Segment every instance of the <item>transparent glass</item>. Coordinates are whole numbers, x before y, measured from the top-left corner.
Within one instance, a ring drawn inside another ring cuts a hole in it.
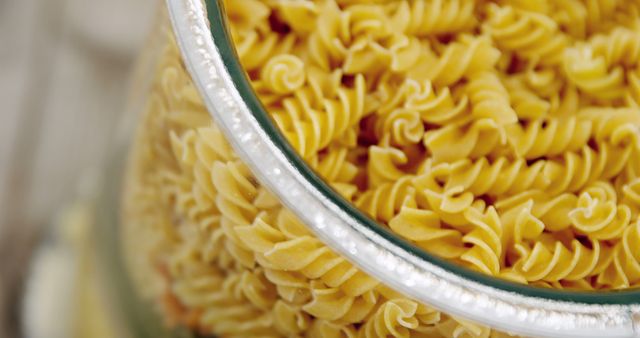
[[[134,236],[121,229],[137,226],[123,221],[122,203],[129,183],[126,178],[131,170],[130,161],[136,161],[130,150],[133,130],[131,121],[141,121],[141,115],[149,101],[149,89],[157,60],[168,40],[166,33],[171,31],[170,20],[187,68],[212,117],[238,155],[253,172],[257,179],[294,213],[327,245],[367,273],[401,293],[451,314],[511,332],[538,336],[567,337],[595,336],[632,337],[638,334],[635,323],[637,319],[640,290],[586,292],[540,288],[513,283],[476,272],[431,255],[397,236],[365,215],[331,189],[293,150],[267,114],[253,91],[237,58],[227,29],[222,1],[168,0],[168,15],[162,14],[143,62],[132,106],[130,120],[107,171],[108,180],[99,203],[96,232],[103,260],[125,319],[134,337],[195,337],[194,333],[184,329],[168,329],[151,300],[142,296],[140,285],[135,286],[131,279],[130,257],[121,250],[122,244]]]
[[[106,313],[93,313],[92,316],[109,316],[119,332],[131,337],[155,337],[162,338],[177,337],[190,338],[199,336],[179,328],[169,328],[154,308],[153,302],[139,295],[127,269],[126,259],[122,249],[121,203],[128,156],[136,126],[149,98],[149,92],[159,54],[166,43],[166,35],[171,29],[165,6],[158,1],[153,28],[139,57],[133,75],[128,103],[110,152],[107,156],[109,160],[101,178],[100,190],[95,202],[97,206],[94,211],[93,230],[89,242],[95,245],[97,253],[98,276],[107,280],[103,285],[107,288],[98,290],[104,294],[110,306],[101,311],[111,311]]]
[[[640,290],[597,292],[552,289],[528,286],[496,278],[471,270],[435,256],[413,245],[379,224],[359,210],[354,205],[343,198],[318,176],[312,170],[298,155],[288,143],[262,106],[258,98],[255,94],[235,53],[229,33],[226,29],[224,12],[219,2],[207,1],[208,17],[211,24],[211,30],[216,46],[225,62],[233,83],[245,102],[269,137],[281,150],[286,157],[306,179],[351,217],[367,228],[389,239],[399,246],[424,260],[469,279],[508,291],[516,292],[536,297],[590,303],[613,304],[630,304],[637,303],[640,299]]]

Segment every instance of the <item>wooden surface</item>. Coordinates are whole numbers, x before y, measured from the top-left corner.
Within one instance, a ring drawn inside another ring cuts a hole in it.
[[[58,209],[73,199],[80,181],[104,165],[106,151],[118,117],[123,109],[130,71],[136,54],[144,39],[155,7],[151,1],[134,0],[88,1],[82,0],[0,0],[0,109],[0,337],[19,337],[16,330],[19,326],[14,309],[19,297],[20,279],[33,246]]]

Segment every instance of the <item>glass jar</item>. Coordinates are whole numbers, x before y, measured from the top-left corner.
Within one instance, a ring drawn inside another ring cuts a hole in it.
[[[640,290],[584,292],[540,288],[512,283],[472,271],[434,256],[406,242],[359,211],[325,183],[293,150],[264,110],[249,83],[235,53],[227,27],[221,1],[169,0],[144,58],[132,107],[138,126],[133,138],[123,137],[109,173],[97,219],[102,257],[129,326],[137,337],[192,336],[195,332],[237,336],[325,334],[352,334],[370,324],[376,335],[385,330],[388,335],[400,334],[415,324],[411,320],[433,321],[433,334],[460,336],[490,336],[489,328],[520,335],[558,337],[636,337],[640,320]],[[263,213],[278,209],[292,234],[284,236],[301,242],[281,254],[296,274],[279,273],[268,263],[255,258],[234,236],[255,236],[261,230],[262,240],[285,240],[267,227],[249,231],[248,226],[261,227]],[[347,310],[350,319],[340,318],[345,302],[369,312],[372,324]],[[309,259],[310,253],[323,260],[314,267],[294,262]],[[320,266],[341,265],[342,276],[334,276]],[[382,305],[366,296],[373,288],[386,301]],[[182,177],[168,169],[188,166],[192,174]],[[201,168],[197,161],[204,158],[214,163],[213,168]],[[323,304],[309,302],[322,297],[334,297]],[[242,225],[247,226],[231,234],[229,229]],[[349,331],[334,323],[350,323]],[[379,309],[387,305],[393,316]],[[195,142],[193,133],[200,133],[201,139]]]

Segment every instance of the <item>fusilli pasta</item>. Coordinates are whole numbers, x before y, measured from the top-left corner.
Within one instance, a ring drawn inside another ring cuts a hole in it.
[[[239,59],[258,97],[280,131],[311,168],[340,194],[379,223],[427,252],[493,276],[536,286],[575,289],[616,289],[640,286],[640,140],[640,8],[636,3],[614,0],[523,1],[419,0],[377,1],[339,0],[226,0],[229,27]],[[363,272],[321,242],[259,182],[237,156],[209,116],[185,68],[172,35],[168,34],[132,151],[123,202],[124,244],[133,277],[145,296],[154,299],[169,323],[225,337],[500,337],[504,334],[448,315],[404,297]]]

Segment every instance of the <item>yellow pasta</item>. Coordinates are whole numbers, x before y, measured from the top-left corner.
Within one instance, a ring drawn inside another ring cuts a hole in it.
[[[489,275],[532,286],[594,290],[626,288],[640,286],[640,141],[640,7],[633,2],[610,0],[529,1],[413,0],[383,1],[339,0],[234,0],[225,2],[231,33],[239,59],[260,101],[286,139],[311,168],[342,196],[376,221],[425,251]],[[503,337],[503,333],[444,314],[397,293],[358,269],[319,240],[254,177],[228,144],[221,130],[212,122],[169,34],[134,144],[123,201],[124,245],[134,279],[144,296],[154,300],[168,323],[223,337]]]
[[[640,32],[626,28],[619,27],[606,34],[599,34],[593,37],[590,41],[596,55],[604,56],[609,67],[617,64],[621,64],[625,66],[632,66],[638,63],[640,55]]]
[[[465,78],[468,78],[475,74],[492,69],[499,57],[499,52],[496,48],[492,46],[490,40],[485,37],[474,37],[467,35],[462,35],[459,40],[444,46],[439,55],[431,50],[425,50],[415,66],[409,69],[409,78],[416,79],[427,79],[432,81],[436,85],[444,86],[451,85]]]
[[[517,115],[518,119],[523,120],[532,120],[544,118],[551,111],[552,103],[539,97],[531,87],[524,81],[522,77],[506,77],[503,81],[509,95],[512,106]]]
[[[496,149],[506,146],[506,137],[505,128],[501,128],[498,124],[489,119],[480,119],[466,125],[448,125],[441,128],[429,130],[424,135],[423,142],[427,150],[431,153],[432,157],[435,161],[441,162],[453,161],[466,158],[477,159],[488,155]]]
[[[601,248],[599,242],[595,241],[591,244],[592,248],[582,244],[574,239],[568,249],[561,241],[537,241],[532,249],[527,243],[517,245],[516,249],[520,257],[514,265],[514,269],[529,282],[533,282],[541,280],[552,283],[562,280],[569,282],[583,279],[599,271],[599,266],[607,266],[601,262],[607,262],[608,252],[601,252]]]
[[[487,118],[491,119],[501,126],[515,123],[518,119],[516,113],[509,103],[509,96],[506,89],[496,74],[489,72],[484,72],[474,76],[469,83],[468,88],[472,109],[472,116],[477,119]]]
[[[394,25],[394,27],[397,31],[413,35],[422,36],[430,34],[437,34],[454,33],[470,29],[477,21],[474,15],[474,9],[475,5],[474,1],[464,0],[455,0],[451,1],[411,1],[413,2],[401,1],[390,5],[393,11],[389,14]]]
[[[419,246],[443,257],[451,259],[460,257],[465,251],[461,233],[453,229],[444,228],[439,215],[435,212],[431,210],[419,209],[415,200],[411,195],[404,202],[400,210],[388,223],[390,228],[403,237],[413,241]]]
[[[569,42],[567,37],[559,30],[556,22],[548,16],[525,10],[515,9],[509,6],[501,6],[490,4],[488,8],[489,18],[487,24],[487,29],[497,45],[507,51],[512,51],[524,59],[545,64],[555,64],[561,62],[562,52],[567,46]]]
[[[621,242],[616,245],[614,249],[612,264],[608,265],[605,271],[598,275],[598,283],[606,285],[612,285],[617,288],[625,288],[633,285],[640,277],[640,257],[634,247],[636,241],[640,239],[640,224],[637,222],[631,226],[626,228]]]
[[[373,189],[369,189],[358,197],[355,202],[356,206],[374,218],[380,221],[389,221],[400,209],[407,195],[411,193],[414,189],[411,185],[412,177],[405,176],[392,183],[385,183]]]
[[[618,99],[624,92],[624,72],[622,68],[616,67],[609,71],[605,57],[594,55],[593,48],[587,45],[583,45],[566,50],[563,60],[564,66],[564,70],[569,80],[577,87],[594,98],[606,100],[611,100]]]
[[[473,226],[473,230],[467,233],[462,239],[464,243],[468,244],[472,247],[462,255],[460,259],[469,263],[479,270],[489,274],[495,275],[499,273],[501,264],[499,259],[502,255],[502,247],[501,243],[502,231],[502,225],[495,208],[490,207],[483,213],[474,208],[468,208],[465,212],[465,219]]]

